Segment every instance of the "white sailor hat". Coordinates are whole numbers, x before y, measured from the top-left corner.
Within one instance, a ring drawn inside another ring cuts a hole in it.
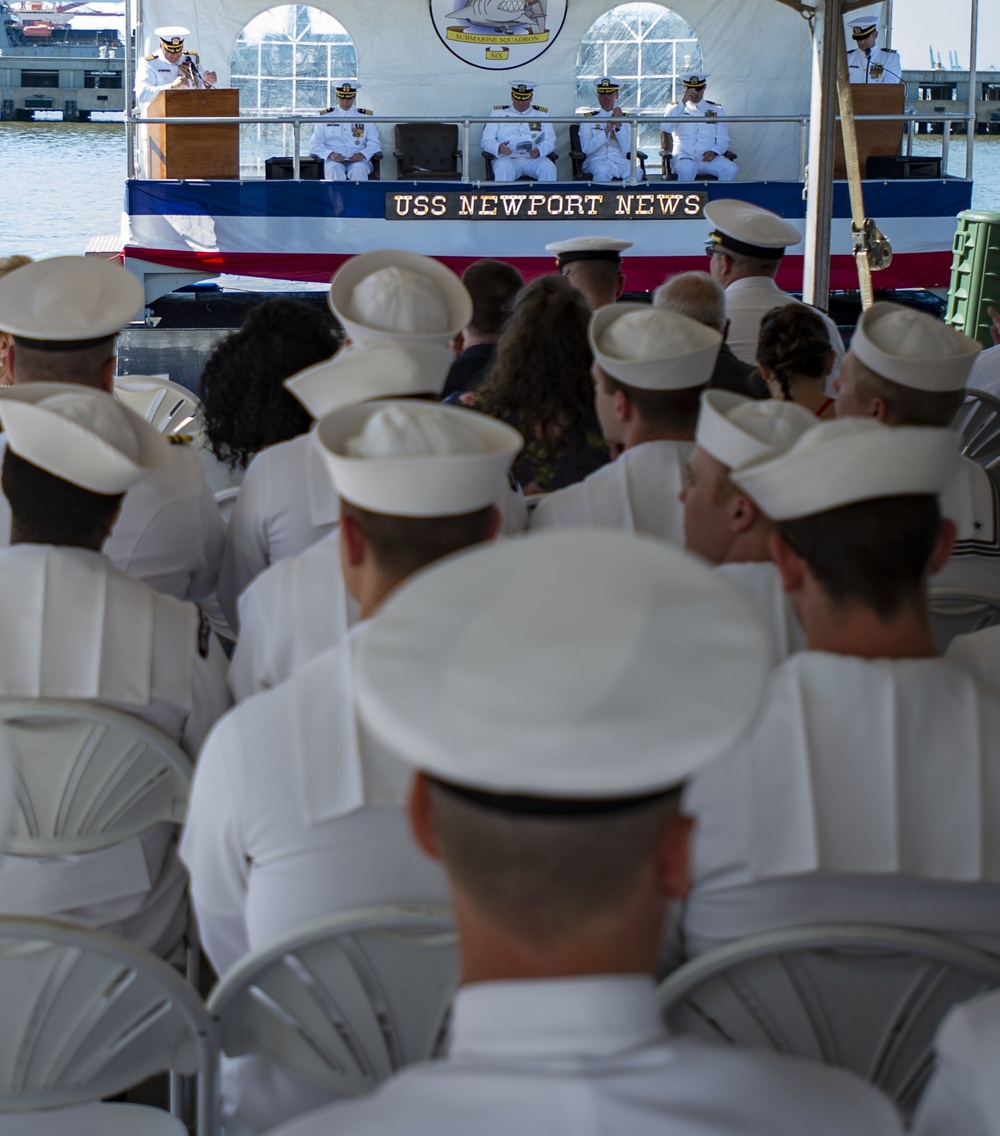
[[[328,300],[332,310],[354,343],[388,340],[404,343],[446,343],[472,320],[473,301],[461,280],[448,268],[433,258],[402,250],[386,249],[358,255],[344,263],[331,280]]]
[[[332,358],[307,368],[284,380],[286,388],[316,420],[340,407],[378,398],[424,394],[441,395],[454,355],[447,346],[436,344],[399,344],[387,342],[375,342],[366,344],[348,344]]]
[[[558,268],[578,260],[603,260],[620,262],[622,251],[632,247],[633,242],[601,236],[579,236],[572,238],[550,243],[545,246],[546,250],[555,256]]]
[[[905,386],[927,392],[950,392],[963,389],[981,348],[975,340],[952,328],[930,314],[902,305],[877,301],[862,314],[850,343],[850,350],[857,359],[879,376]]]
[[[849,25],[852,30],[852,38],[856,40],[863,39],[877,31],[878,24],[878,20],[876,16],[869,14],[865,14],[849,21]]]
[[[9,449],[30,463],[63,480],[101,495],[118,495],[150,473],[169,464],[171,450],[162,435],[139,416],[104,391],[67,383],[42,382],[23,384],[0,391],[0,418]]]
[[[822,513],[853,503],[900,496],[940,494],[952,476],[959,461],[959,436],[952,431],[934,427],[901,426],[889,427],[872,418],[844,418],[823,422],[801,435],[796,443],[784,453],[753,463],[731,473],[731,480],[749,495],[773,521],[791,520]]]
[[[621,84],[620,80],[609,76],[604,76],[593,80],[597,94],[615,94],[620,90]]]
[[[335,93],[338,98],[353,98],[357,93],[361,85],[356,79],[341,79],[336,82],[335,87]]]
[[[118,264],[93,257],[60,256],[24,265],[0,279],[0,328],[32,348],[44,350],[75,350],[114,336],[143,310],[144,291],[137,278]]]
[[[154,29],[154,33],[158,38],[163,49],[172,52],[181,52],[184,48],[184,41],[190,33],[190,29],[180,26],[163,26]]]
[[[783,256],[786,247],[800,242],[803,238],[794,225],[774,213],[759,206],[735,199],[722,199],[709,202],[704,209],[705,215],[714,228],[709,237],[714,244],[728,250],[757,258],[778,260]]]
[[[706,87],[710,74],[701,72],[690,72],[685,72],[680,75],[684,87],[690,89],[702,89]]]
[[[523,79],[518,79],[511,82],[511,94],[512,98],[519,99],[523,101],[531,98],[535,88],[535,82]]]
[[[760,401],[722,390],[708,390],[703,393],[695,440],[709,455],[731,470],[786,451],[802,434],[818,425],[815,415],[793,402],[773,399]]]
[[[516,796],[578,803],[582,812],[610,799],[634,798],[675,787],[725,751],[750,726],[770,665],[766,633],[747,601],[699,560],[665,542],[611,531],[579,529],[551,532],[459,553],[402,585],[357,638],[356,701],[363,721],[400,759],[449,783],[503,797],[494,803],[517,808]]]
[[[515,429],[492,417],[459,407],[419,401],[379,401],[344,407],[325,416],[316,427],[316,437],[340,497],[362,508],[387,515],[428,517],[461,515],[498,503],[513,459],[523,446],[523,438]]]
[[[703,385],[711,378],[723,339],[719,332],[681,314],[645,304],[620,302],[602,307],[591,316],[588,333],[591,347],[599,366],[610,376],[631,387],[664,391],[686,389]]]

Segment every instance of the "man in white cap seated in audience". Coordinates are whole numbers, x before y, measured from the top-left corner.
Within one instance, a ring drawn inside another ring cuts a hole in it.
[[[436,903],[446,898],[438,868],[423,860],[408,842],[403,809],[407,779],[403,768],[355,724],[352,679],[354,634],[303,664],[290,680],[243,702],[217,726],[205,744],[196,771],[181,850],[191,876],[191,892],[206,952],[219,974],[251,950],[298,924],[336,911],[391,902]],[[351,405],[329,415],[318,424],[317,434],[341,496],[342,580],[326,582],[333,604],[345,581],[366,620],[404,580],[442,558],[495,535],[499,521],[495,502],[523,439],[512,427],[477,412],[431,403],[398,400]],[[255,1061],[226,1088],[227,1132],[259,1131],[307,1108],[317,1100]]]
[[[386,396],[439,396],[451,363],[450,340],[472,317],[472,302],[466,289],[452,271],[433,258],[399,250],[381,250],[353,257],[338,270],[330,284],[329,307],[348,333],[350,348],[286,381],[286,385],[316,419],[344,402],[338,395],[340,365],[362,353],[390,344],[415,349],[420,368],[409,367],[396,386],[384,368],[372,367],[385,377],[367,389],[357,381],[357,367],[347,377],[353,401]],[[218,590],[220,604],[232,628],[239,630],[238,596],[269,564],[302,551],[333,530],[338,518],[336,493],[312,432],[265,449],[250,464],[229,522]]]
[[[948,428],[962,405],[969,373],[981,350],[978,343],[928,314],[909,307],[882,302],[872,305],[860,319],[836,385],[838,416],[869,416],[893,426],[921,425]],[[1000,486],[996,475],[963,456],[941,498],[942,513],[957,526],[953,555],[931,582],[935,588],[969,588],[1000,596]]]
[[[580,148],[584,154],[583,171],[596,181],[624,180],[630,177],[632,172],[631,154],[634,143],[633,125],[623,122],[627,114],[617,104],[621,83],[608,75],[593,80],[600,108],[585,112],[584,117],[588,120],[579,125]],[[642,168],[636,164],[636,179],[642,181],[644,176]]]
[[[69,256],[52,258],[24,266],[0,280],[0,329],[13,334],[7,361],[16,383],[68,382],[110,392],[114,391],[115,336],[143,310],[143,290],[137,279],[118,265],[93,257]],[[188,445],[175,445],[163,467],[128,490],[120,514],[104,550],[112,563],[159,590],[183,599],[204,600],[215,591],[224,538],[224,526],[197,453]],[[0,499],[0,545],[8,540],[9,522],[5,504]]]
[[[899,1133],[889,1101],[848,1073],[771,1054],[670,1038],[659,1015],[653,978],[667,901],[685,891],[689,821],[679,811],[679,791],[686,779],[719,756],[750,724],[767,672],[763,630],[740,596],[678,548],[623,534],[579,531],[547,534],[457,556],[402,588],[358,637],[355,678],[363,725],[417,772],[408,799],[413,834],[425,853],[444,864],[453,900],[461,971],[446,1057],[405,1069],[364,1100],[334,1105],[280,1128],[280,1136],[318,1136],[333,1132],[430,1136],[453,1132],[492,1136],[568,1133],[781,1136]]]
[[[625,276],[622,270],[621,253],[632,246],[632,242],[600,236],[583,236],[546,244],[545,249],[555,256],[557,269],[585,298],[593,311],[618,300],[624,288]]]
[[[738,358],[755,365],[760,323],[764,316],[774,308],[802,302],[778,288],[775,278],[787,246],[801,243],[802,237],[796,227],[776,214],[759,206],[733,199],[712,200],[705,208],[705,215],[713,227],[706,248],[710,261],[710,274],[725,288],[730,331],[727,341]],[[815,309],[826,324],[837,359],[832,374],[836,374],[840,358],[844,355],[843,340],[835,323],[824,313]]]
[[[636,303],[620,303],[603,307],[590,318],[589,337],[594,356],[595,410],[605,438],[617,458],[582,481],[546,496],[536,508],[531,520],[532,530],[583,525],[637,532],[683,543],[683,511],[678,499],[691,452],[700,397],[711,375],[722,340],[721,334],[684,316]]]
[[[116,569],[100,552],[128,489],[170,462],[170,447],[156,431],[106,393],[64,383],[37,383],[18,386],[0,394],[0,416],[7,443],[3,457],[2,488],[12,514],[11,545],[0,551],[0,621],[4,629],[4,649],[0,656],[0,697],[7,699],[81,699],[113,707],[156,727],[194,757],[208,729],[229,705],[223,652],[195,606],[157,592],[133,576]],[[0,873],[0,910],[9,913],[60,916],[114,932],[163,955],[177,946],[186,922],[185,878],[174,852],[174,826],[162,823],[145,834],[103,851],[41,861],[21,857],[4,861]]]
[[[958,463],[957,437],[929,426],[888,428],[875,420],[840,419],[815,425],[784,453],[742,467],[730,477],[777,525],[770,549],[806,632],[808,646],[776,667],[756,728],[724,759],[693,781],[685,804],[697,820],[692,879],[684,923],[687,952],[696,954],[749,934],[820,923],[876,923],[936,932],[994,951],[1000,949],[1000,850],[995,819],[1000,813],[1000,699],[959,665],[937,657],[927,603],[927,579],[948,557],[955,527],[941,516],[937,497]]]
[[[753,462],[774,457],[791,447],[801,435],[818,424],[814,415],[794,403],[776,400],[754,401],[726,391],[709,390],[703,394],[693,450],[688,459],[685,483],[681,495],[685,547],[715,565],[754,603],[772,636],[775,663],[805,646],[805,636],[768,549],[774,525],[748,494],[732,481],[732,472]]]

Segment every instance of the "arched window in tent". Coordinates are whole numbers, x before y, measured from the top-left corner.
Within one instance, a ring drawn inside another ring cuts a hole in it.
[[[259,14],[241,30],[230,59],[232,84],[240,89],[241,112],[255,116],[300,114],[315,115],[336,103],[333,87],[339,79],[357,78],[357,54],[347,30],[332,16],[317,8],[304,5],[281,5]],[[241,166],[261,171],[264,157],[292,153],[293,140],[292,127],[286,124],[261,124],[241,127]],[[300,153],[307,153],[310,134],[309,127],[302,127]]]
[[[624,3],[601,15],[584,35],[577,57],[577,99],[580,109],[598,106],[592,81],[604,75],[613,76],[623,82],[619,100],[623,107],[647,114],[657,114],[681,97],[679,76],[689,70],[700,70],[703,66],[701,49],[693,28],[677,13],[659,3]],[[659,149],[659,129],[655,123],[647,123],[640,128],[640,145],[652,158]]]

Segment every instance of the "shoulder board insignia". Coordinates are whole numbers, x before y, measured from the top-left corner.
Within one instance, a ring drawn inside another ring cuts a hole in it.
[[[204,612],[199,609],[199,623],[197,639],[197,649],[201,658],[207,658],[209,654],[212,630],[211,625]]]
[[[199,53],[196,51],[187,51],[185,54],[196,59],[200,58],[199,57]]]
[[[707,105],[718,107],[722,105],[707,99],[705,101]]]
[[[360,114],[367,115],[373,115],[374,111],[370,109],[362,108],[358,108]]]
[[[322,115],[327,115],[332,113],[337,108],[333,107],[329,107],[319,112]]]
[[[548,108],[534,104],[532,104],[532,109],[544,113],[548,113]]]
[[[504,110],[509,109],[508,105],[494,105],[493,110]]]
[[[191,444],[194,440],[194,436],[190,434],[178,433],[165,435],[165,439],[169,445],[184,445]]]
[[[152,61],[158,58],[158,56],[156,53],[144,56],[145,61]]]
[[[895,49],[884,49],[886,53],[893,54],[898,54],[897,50]]]
[[[592,117],[598,115],[599,112],[596,110],[592,110],[584,113],[584,117]]]

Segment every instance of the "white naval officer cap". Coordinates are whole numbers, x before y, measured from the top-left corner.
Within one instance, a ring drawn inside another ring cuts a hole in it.
[[[156,27],[153,32],[158,38],[163,48],[173,52],[183,51],[185,38],[191,33],[188,28],[176,25]]]
[[[682,83],[685,88],[694,89],[701,89],[706,87],[710,73],[688,71],[681,74]]]
[[[346,345],[332,358],[307,368],[284,380],[285,387],[316,420],[340,407],[378,398],[425,394],[437,396],[442,392],[454,354],[443,344],[399,344],[388,341]]]
[[[378,401],[342,408],[325,416],[316,427],[317,440],[340,497],[364,509],[393,516],[444,517],[464,514],[496,504],[504,489],[506,475],[524,440],[517,430],[494,418],[459,407],[419,401]]]
[[[144,307],[143,287],[134,275],[116,263],[86,256],[60,256],[24,265],[0,279],[0,329],[13,335],[16,341],[35,349],[55,351],[84,348],[117,335]]]
[[[9,449],[30,463],[63,480],[98,494],[115,495],[123,492],[150,473],[169,464],[171,450],[162,435],[139,416],[104,391],[60,382],[25,383],[0,391],[0,418]]]
[[[849,25],[852,30],[852,38],[856,40],[865,38],[877,30],[878,25],[878,21],[877,17],[871,14],[864,14],[849,21]]]
[[[758,258],[778,260],[783,256],[787,246],[799,243],[803,238],[794,225],[768,210],[750,203],[734,199],[723,199],[707,203],[704,214],[714,227],[709,239],[716,245],[734,252]]]
[[[550,532],[463,552],[408,581],[393,594],[356,640],[356,695],[362,722],[403,761],[451,784],[493,795],[496,805],[516,809],[523,798],[573,803],[583,812],[612,800],[635,798],[673,788],[726,751],[751,722],[765,684],[770,659],[766,633],[746,599],[698,559],[662,541],[611,531],[579,529]]]
[[[336,82],[334,90],[337,98],[353,98],[361,88],[361,84],[355,79],[341,79]]]
[[[545,246],[545,250],[555,255],[557,266],[561,268],[568,263],[579,260],[605,260],[620,263],[622,252],[633,246],[633,242],[602,236],[579,236],[564,240],[550,243]]]
[[[404,343],[446,343],[472,320],[473,301],[461,280],[448,268],[433,258],[402,250],[386,249],[358,255],[344,263],[331,280],[328,302],[354,343],[388,340]]]
[[[631,387],[663,391],[686,389],[703,385],[711,378],[723,339],[719,332],[678,313],[640,303],[619,302],[601,308],[591,316],[588,332],[591,347],[598,365],[610,376]]]
[[[615,94],[620,90],[621,82],[616,78],[609,76],[603,76],[593,80],[597,94]]]
[[[889,497],[938,494],[945,488],[959,462],[959,435],[938,427],[888,426],[871,418],[843,418],[822,422],[804,433],[786,452],[752,463],[730,473],[731,480],[751,497],[768,517],[775,521],[792,520],[822,513],[850,504]]]
[[[785,452],[805,432],[816,427],[819,420],[809,411],[793,402],[780,400],[754,400],[725,390],[707,390],[702,395],[695,440],[702,449],[728,469],[733,470],[753,462]]]
[[[521,78],[511,82],[511,94],[513,98],[524,100],[531,98],[535,89],[536,84],[532,81]]]
[[[970,372],[982,348],[977,341],[950,327],[932,315],[907,306],[886,302],[876,302],[862,314],[850,343],[850,350],[859,361],[879,376],[905,386],[927,392],[950,392],[964,389]]]

